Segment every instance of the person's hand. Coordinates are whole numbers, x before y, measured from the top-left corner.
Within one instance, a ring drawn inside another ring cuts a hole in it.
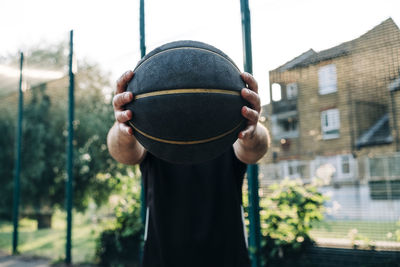
[[[133,99],[133,94],[130,92],[126,92],[127,86],[129,82],[133,77],[134,75],[133,71],[126,71],[117,81],[116,89],[113,101],[114,113],[117,124],[119,129],[121,133],[128,135],[133,135],[133,131],[131,127],[126,124],[132,117],[132,111],[124,109],[124,105],[132,101]]]
[[[251,74],[245,72],[241,74],[243,80],[248,86],[248,88],[244,88],[241,90],[241,94],[244,99],[247,100],[251,107],[243,106],[241,112],[242,116],[248,120],[248,125],[244,130],[239,133],[239,139],[245,140],[253,138],[256,131],[257,124],[259,119],[261,108],[261,103],[260,98],[258,94],[258,86],[257,82]]]
[[[139,164],[144,158],[146,154],[146,150],[137,140],[133,135],[133,129],[126,124],[132,117],[132,111],[124,109],[124,106],[133,100],[135,96],[130,92],[126,92],[127,86],[130,80],[133,78],[134,74],[132,71],[127,71],[118,79],[114,96],[113,101],[114,113],[116,121],[110,129],[107,136],[107,144],[110,155],[120,163],[132,165]]]
[[[241,96],[249,103],[249,107],[246,106],[242,107],[241,112],[242,116],[248,120],[247,127],[239,133],[239,139],[233,144],[235,154],[240,161],[247,164],[256,164],[266,153],[270,144],[270,139],[268,131],[262,124],[258,122],[261,110],[261,102],[258,93],[258,84],[252,75],[248,73],[241,73],[242,80],[247,84],[247,88],[243,88],[241,91]]]

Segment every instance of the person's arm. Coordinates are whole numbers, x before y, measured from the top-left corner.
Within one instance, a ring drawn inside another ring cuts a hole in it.
[[[239,138],[234,144],[234,150],[236,155],[239,160],[247,164],[254,164],[264,156],[270,145],[270,137],[267,129],[263,125],[258,122],[261,110],[261,105],[260,98],[258,94],[258,84],[252,75],[248,73],[242,73],[242,78],[249,87],[242,89],[241,94],[244,99],[248,101],[251,107],[244,106],[241,111],[243,116],[248,120],[248,125],[244,130],[239,133]]]
[[[121,76],[117,82],[117,87],[113,101],[114,113],[116,120],[114,124],[109,131],[107,138],[108,149],[111,156],[120,163],[132,165],[140,163],[146,154],[146,150],[144,148],[136,139],[133,135],[133,129],[126,124],[132,117],[132,111],[123,109],[124,105],[132,101],[134,95],[130,92],[126,92],[127,84],[133,77],[134,73],[132,71],[128,71]]]

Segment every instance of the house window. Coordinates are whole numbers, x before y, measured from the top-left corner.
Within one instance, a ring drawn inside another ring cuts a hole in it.
[[[307,167],[307,163],[302,161],[292,160],[294,161],[286,161],[284,162],[285,174],[287,174],[283,176],[287,176],[290,178],[299,178],[306,179],[309,177],[306,177]]]
[[[281,85],[277,83],[273,83],[271,87],[272,87],[272,100],[275,101],[280,101],[281,99]]]
[[[335,64],[332,64],[321,67],[318,72],[319,86],[319,93],[322,95],[332,93],[337,91],[337,79],[336,68]]]
[[[296,117],[292,116],[294,117],[290,117],[283,119],[279,119],[278,122],[279,125],[283,131],[283,132],[287,132],[296,131],[298,130],[298,122],[297,117]]]
[[[299,126],[297,112],[288,112],[283,114],[273,115],[271,116],[272,126],[272,131],[274,139],[275,140],[279,140],[283,138],[297,138],[299,134],[299,130],[298,124]]]
[[[345,155],[341,156],[341,162],[342,170],[342,174],[350,174],[351,170],[350,172],[350,157],[348,155]]]
[[[291,84],[287,84],[286,89],[287,99],[293,99],[297,98],[298,92],[298,90],[297,83],[289,83]]]
[[[292,176],[298,173],[297,166],[295,165],[289,165],[288,168],[288,172],[290,176]]]
[[[311,171],[315,176],[326,180],[327,182],[331,179],[334,181],[346,180],[351,179],[355,179],[357,172],[357,166],[356,161],[351,154],[343,154],[334,156],[326,157],[318,157],[311,162]]]
[[[339,131],[340,127],[340,119],[339,110],[337,109],[328,109],[330,110],[326,110],[321,113],[321,127],[323,138],[324,140],[338,138],[340,137]]]

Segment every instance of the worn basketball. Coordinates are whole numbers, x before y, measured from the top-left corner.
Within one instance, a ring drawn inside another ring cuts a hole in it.
[[[174,163],[193,164],[211,160],[229,149],[237,139],[240,131],[244,129],[247,123],[241,113],[241,109],[246,103],[239,93],[246,86],[240,75],[240,70],[230,58],[221,51],[211,45],[194,41],[178,41],[163,45],[150,52],[139,62],[134,70],[135,74],[126,89],[134,94],[134,100],[125,107],[133,112],[133,118],[129,122],[137,139],[148,152],[161,159]]]

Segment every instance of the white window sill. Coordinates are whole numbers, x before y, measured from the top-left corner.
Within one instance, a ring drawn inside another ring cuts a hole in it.
[[[325,95],[335,93],[338,91],[336,90],[331,90],[327,91],[319,91],[320,96],[321,95]]]
[[[336,139],[340,138],[340,134],[324,134],[322,138],[323,140],[327,140]]]

